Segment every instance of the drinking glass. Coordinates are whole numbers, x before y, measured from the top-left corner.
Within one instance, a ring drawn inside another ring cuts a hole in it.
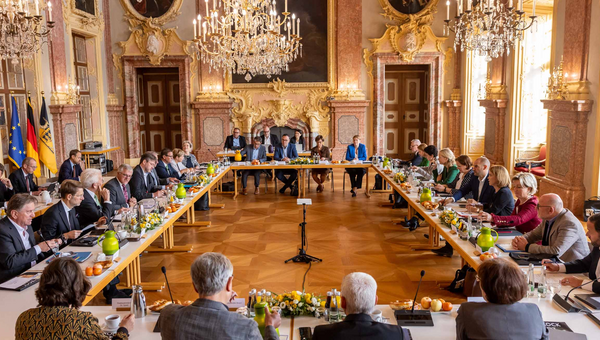
[[[562,286],[560,280],[558,279],[550,279],[552,280],[548,280],[548,288],[551,294],[549,295],[553,296],[561,291]]]

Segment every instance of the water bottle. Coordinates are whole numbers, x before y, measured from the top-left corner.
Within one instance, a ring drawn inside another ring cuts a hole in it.
[[[472,218],[469,214],[467,222],[467,233],[469,238],[472,237],[472,231],[473,233],[472,226]]]
[[[272,300],[272,293],[267,291],[264,295],[265,295],[265,301],[270,307]]]
[[[331,293],[332,293],[332,297],[329,312],[329,323],[335,323],[339,321],[339,308],[336,296],[337,296],[337,290],[334,288]]]
[[[253,318],[255,317],[255,311],[254,306],[256,303],[256,289],[253,289],[249,292],[248,305],[247,304],[249,316],[251,318]]]
[[[329,316],[331,305],[332,296],[332,292],[330,291],[328,292],[327,293],[327,297],[326,302],[324,308],[325,308],[324,317],[325,321],[329,322]]]
[[[542,270],[540,282],[538,284],[538,297],[543,298],[547,297],[546,296],[547,290],[546,271],[546,265],[542,266]]]
[[[530,262],[527,276],[528,280],[528,288],[527,297],[534,297],[535,295],[535,282],[534,265]]]
[[[141,285],[135,285],[131,288],[133,288],[133,293],[131,301],[131,313],[134,314],[135,318],[142,318],[146,316],[146,300]]]

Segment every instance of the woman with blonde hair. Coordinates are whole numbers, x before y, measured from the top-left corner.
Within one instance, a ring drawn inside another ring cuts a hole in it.
[[[193,146],[192,142],[188,140],[182,142],[182,149],[184,152],[184,157],[183,164],[187,168],[198,168],[200,165],[197,160],[194,154],[192,154]]]
[[[441,173],[439,173],[437,168],[433,170],[433,178],[437,184],[447,185],[453,182],[458,175],[459,171],[455,161],[455,157],[453,152],[449,148],[445,148],[439,151],[438,160],[444,167]]]
[[[489,183],[495,190],[492,201],[484,207],[484,212],[491,214],[502,216],[509,216],[512,212],[514,208],[514,199],[509,187],[510,185],[510,176],[506,168],[499,165],[495,165],[490,168],[488,175],[488,179]]]
[[[183,162],[184,162],[185,158],[185,153],[182,149],[176,148],[174,149],[173,150],[173,157],[170,163],[171,167],[177,172],[179,177],[180,177],[184,174],[189,172],[193,170],[191,169],[186,167]]]
[[[428,167],[430,162],[429,161],[425,155],[425,149],[428,145],[425,143],[421,143],[418,147],[418,152],[422,159],[420,164],[416,165],[419,167]]]

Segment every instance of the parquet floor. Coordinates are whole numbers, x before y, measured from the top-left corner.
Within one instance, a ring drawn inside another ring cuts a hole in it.
[[[428,243],[424,236],[429,228],[419,228],[415,233],[390,222],[392,218],[398,218],[404,210],[394,210],[389,207],[380,207],[379,203],[386,202],[389,194],[375,194],[369,199],[362,192],[354,199],[349,192],[342,193],[342,171],[335,173],[336,192],[332,192],[328,182],[324,192],[317,195],[314,184],[307,196],[313,203],[307,210],[308,254],[324,259],[322,263],[314,263],[306,276],[305,291],[324,295],[331,288],[340,288],[342,279],[346,274],[356,271],[367,272],[377,280],[379,301],[385,303],[399,299],[414,297],[421,269],[427,271],[418,296],[440,297],[455,303],[464,302],[464,297],[440,289],[438,284],[446,285],[453,279],[455,271],[460,268],[460,259],[456,254],[452,259],[435,255],[428,251],[413,251],[406,244]],[[193,300],[198,297],[193,288],[190,275],[190,265],[196,257],[204,252],[212,251],[224,253],[234,264],[234,288],[240,297],[246,297],[252,288],[282,292],[292,290],[301,290],[308,264],[300,263],[283,264],[285,260],[295,255],[300,245],[300,229],[299,224],[302,220],[302,207],[297,205],[295,197],[275,193],[271,184],[266,195],[262,183],[260,195],[239,196],[235,202],[229,195],[213,195],[213,203],[225,203],[225,208],[196,213],[197,219],[212,220],[212,227],[175,227],[175,244],[194,244],[193,253],[154,253],[144,254],[141,259],[143,281],[163,281],[161,266],[166,266],[170,284],[174,297],[182,300]],[[160,292],[145,292],[148,302],[161,298],[168,299],[168,290]],[[104,304],[101,296],[95,299],[92,304]],[[249,178],[249,188],[253,188]]]

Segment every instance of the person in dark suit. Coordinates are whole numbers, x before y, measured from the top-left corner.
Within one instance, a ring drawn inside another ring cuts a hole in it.
[[[82,167],[83,163],[81,159],[81,152],[78,150],[71,150],[69,153],[69,159],[65,160],[61,166],[59,172],[58,178],[58,182],[61,183],[67,179],[71,179],[79,181],[79,177],[83,171]]]
[[[290,138],[287,134],[283,134],[281,144],[276,146],[274,152],[274,159],[278,161],[283,161],[287,162],[298,157],[297,151],[294,145],[290,144]],[[287,188],[292,186],[297,177],[297,170],[291,169],[286,169],[282,170],[276,170],[276,177],[285,185],[278,191],[283,194]],[[286,175],[290,176],[286,179]]]
[[[14,189],[14,193],[24,193],[31,194],[35,196],[40,194],[41,192],[40,188],[34,183],[33,178],[33,174],[37,168],[37,164],[36,160],[30,157],[26,157],[22,163],[21,169],[15,171],[10,174],[9,179],[12,184]]]
[[[493,187],[495,192],[491,201],[486,205],[484,205],[484,212],[500,216],[510,216],[514,208],[514,200],[513,195],[510,189],[510,175],[505,167],[497,165],[491,167],[488,176],[489,184]]]
[[[12,197],[13,193],[14,193],[13,188],[11,181],[7,178],[2,178],[5,172],[4,164],[0,164],[0,207],[4,206],[6,201],[7,201]]]
[[[36,245],[33,230],[30,225],[35,214],[34,210],[37,203],[37,199],[29,194],[16,194],[9,201],[7,207],[7,216],[0,221],[0,283],[4,282],[20,274],[33,266],[39,261],[43,259],[43,253],[59,246],[62,242],[58,239],[46,240]]]
[[[304,147],[302,149],[304,150],[306,146],[305,144],[305,140],[300,130],[295,130],[294,132],[294,136],[291,138],[290,143],[295,144],[300,144]]]
[[[65,244],[71,240],[77,239],[81,234],[81,229],[86,226],[80,225],[76,212],[74,208],[80,205],[84,198],[84,191],[82,183],[72,180],[65,180],[60,188],[60,192],[61,200],[46,211],[42,216],[41,226],[40,231],[44,239],[61,238],[65,240]]]
[[[489,159],[481,157],[474,161],[473,171],[474,175],[471,179],[468,186],[462,187],[457,191],[452,196],[445,200],[445,204],[457,201],[471,193],[473,198],[467,200],[470,204],[474,202],[478,202],[484,205],[492,203],[495,191],[493,187],[489,183],[488,176],[490,165]]]
[[[155,155],[151,153],[146,153],[141,156],[139,165],[134,168],[132,177],[130,183],[129,182],[132,195],[134,197],[139,201],[146,198],[160,197],[164,197],[164,186],[159,181],[158,176],[154,176],[152,172],[158,161]]]
[[[240,129],[236,127],[236,128],[233,129],[233,134],[229,136],[227,136],[224,146],[225,149],[234,150],[242,150],[246,148],[246,140],[244,136],[240,136]]]
[[[172,168],[170,164],[173,159],[173,152],[170,148],[166,148],[161,151],[160,159],[157,163],[155,169],[157,174],[159,178],[163,179],[167,179],[170,181],[180,181],[181,177],[176,170]]]
[[[104,186],[104,188],[108,189],[110,193],[110,200],[113,204],[114,210],[119,210],[125,208],[131,208],[137,204],[136,198],[132,196],[129,183],[133,174],[133,170],[131,166],[127,164],[121,164],[118,169],[116,177],[108,181]]]
[[[246,161],[250,161],[257,160],[262,163],[262,162],[266,162],[266,151],[265,147],[261,145],[261,137],[255,137],[252,145],[247,145],[245,149],[240,153],[246,156]],[[242,188],[243,186],[242,194],[247,196],[247,179],[249,175],[253,175],[255,188],[254,194],[257,195],[259,194],[260,177],[262,170],[242,170]]]
[[[588,230],[586,234],[590,240],[593,248],[590,254],[581,259],[565,263],[555,263],[549,260],[543,260],[543,264],[545,264],[548,270],[558,272],[570,274],[577,273],[588,273],[589,280],[594,280],[600,277],[600,213],[591,216],[588,220],[587,225]],[[577,287],[590,281],[588,280],[582,280],[572,275],[561,280],[561,285],[566,286]],[[600,282],[597,281],[593,283],[580,287],[585,290],[591,291],[596,294],[600,294]]]
[[[266,149],[270,150],[274,150],[274,149],[278,144],[279,146],[279,138],[274,134],[270,134],[270,129],[267,125],[263,125],[263,132],[261,136],[261,141],[262,145],[264,145]]]
[[[345,159],[347,161],[366,161],[367,157],[366,146],[360,142],[360,138],[357,134],[353,138],[353,144],[348,145],[346,154]],[[362,187],[362,180],[367,170],[363,168],[345,168],[346,171],[349,175],[351,184],[351,189],[352,197],[356,197],[356,191]]]
[[[86,169],[81,176],[81,180],[84,190],[84,198],[80,205],[75,207],[76,212],[77,212],[80,225],[84,228],[91,224],[101,225],[110,219],[114,213],[113,204],[110,200],[110,193],[108,189],[102,188],[103,184],[102,174],[99,169]]]
[[[404,161],[401,163],[411,166],[419,166],[423,160],[423,158],[419,152],[419,145],[421,145],[421,141],[418,139],[412,139],[410,145],[410,149],[413,154],[413,158],[410,160]]]
[[[386,324],[374,321],[370,314],[377,303],[378,299],[376,294],[377,288],[377,284],[375,280],[371,275],[360,272],[355,272],[345,276],[342,283],[341,300],[341,305],[347,315],[344,321],[327,325],[320,325],[315,327],[312,340],[358,340],[379,339],[383,340],[388,339],[404,339],[404,332],[401,327],[394,325]]]
[[[487,303],[473,302],[462,303],[458,311],[458,315],[456,319],[456,340],[479,339],[548,339],[548,333],[541,313],[537,305],[532,303],[522,303],[518,302],[527,295],[527,281],[517,264],[511,261],[498,258],[486,261],[481,264],[477,271],[483,296]]]

